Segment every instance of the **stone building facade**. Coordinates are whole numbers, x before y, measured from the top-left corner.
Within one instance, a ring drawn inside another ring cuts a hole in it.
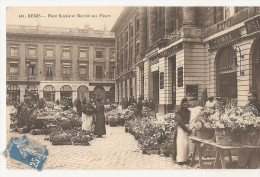
[[[135,54],[133,60],[136,66],[131,70],[136,81],[136,97],[143,95],[145,99],[153,99],[157,106],[157,112],[164,114],[171,111],[176,105],[180,105],[181,100],[184,96],[191,100],[200,100],[202,96],[203,92],[207,91],[207,96],[212,96],[224,98],[232,98],[237,99],[239,107],[247,103],[247,94],[249,90],[256,90],[258,95],[258,102],[260,102],[260,56],[259,52],[260,12],[260,7],[223,7],[131,7],[125,8],[115,25],[113,29],[117,40],[125,34],[122,32],[133,19],[139,19],[139,34],[138,38],[132,38],[139,42],[138,49],[134,50],[140,52]],[[121,95],[120,91],[124,91],[125,84],[121,82],[124,78],[125,68],[117,72],[117,84],[124,87],[118,90],[116,94]],[[117,56],[117,66],[126,60],[132,60],[124,55],[123,59]],[[134,34],[138,33],[134,26]],[[115,46],[118,48],[118,41]]]
[[[75,100],[78,96],[80,99],[87,98],[101,97],[105,99],[115,100],[115,81],[114,77],[115,65],[115,52],[114,33],[107,31],[100,31],[91,29],[88,25],[83,29],[54,28],[50,27],[32,26],[23,26],[7,25],[6,46],[7,61],[6,59],[7,97],[8,101],[24,101],[24,97],[29,90],[40,98],[44,98],[48,101],[53,101],[60,100],[65,97],[69,97]]]

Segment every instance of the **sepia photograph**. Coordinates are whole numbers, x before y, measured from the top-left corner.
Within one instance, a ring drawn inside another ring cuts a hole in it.
[[[6,159],[5,169],[10,170],[28,169],[47,170],[157,170],[232,169],[238,171],[244,169],[260,169],[260,6],[144,6],[13,6],[6,7],[5,40],[5,63],[5,73],[6,77],[4,101],[6,114],[5,137],[6,148],[2,157]]]

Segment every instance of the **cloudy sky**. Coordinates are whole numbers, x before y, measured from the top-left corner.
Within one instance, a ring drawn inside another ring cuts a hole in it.
[[[109,31],[113,26],[117,18],[118,18],[124,7],[99,7],[95,7],[8,7],[6,11],[6,24],[15,25],[29,25],[34,26],[38,24],[41,26],[55,27],[70,28],[83,28],[85,24],[89,24],[90,27],[97,30],[103,30],[105,25]],[[40,14],[38,15],[30,15],[32,14]]]

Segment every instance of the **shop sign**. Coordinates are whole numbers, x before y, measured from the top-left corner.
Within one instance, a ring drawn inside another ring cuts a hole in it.
[[[223,66],[219,66],[218,69],[220,71],[230,69],[232,68],[232,65],[225,65]]]
[[[246,22],[245,21],[245,25],[247,33],[248,34],[250,34],[255,32],[259,30],[260,30],[260,16],[259,16],[255,18]]]
[[[179,44],[174,46],[173,46],[165,50],[160,53],[159,52],[159,57],[163,57],[171,53],[178,53],[176,52],[180,50],[184,47],[182,47],[182,43]]]
[[[240,36],[239,33],[239,31],[237,30],[230,32],[217,38],[213,40],[209,41],[209,44],[210,48],[213,48],[220,45],[225,44],[232,41],[236,39]]]

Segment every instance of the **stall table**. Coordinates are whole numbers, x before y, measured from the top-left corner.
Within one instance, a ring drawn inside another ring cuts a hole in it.
[[[205,166],[203,163],[202,154],[202,150],[201,145],[203,144],[212,146],[215,150],[216,155],[215,153],[214,165],[213,167],[214,169],[218,168],[219,163],[220,164],[220,168],[225,169],[226,169],[225,151],[227,151],[228,155],[229,162],[232,163],[231,150],[250,149],[259,149],[260,151],[260,146],[253,146],[249,145],[235,144],[231,146],[228,146],[220,145],[215,142],[214,142],[211,140],[202,139],[197,137],[189,137],[195,145],[194,148],[192,155],[192,158],[190,163],[190,167],[193,167],[195,163],[195,157],[198,153],[200,169],[201,168],[205,168]]]

